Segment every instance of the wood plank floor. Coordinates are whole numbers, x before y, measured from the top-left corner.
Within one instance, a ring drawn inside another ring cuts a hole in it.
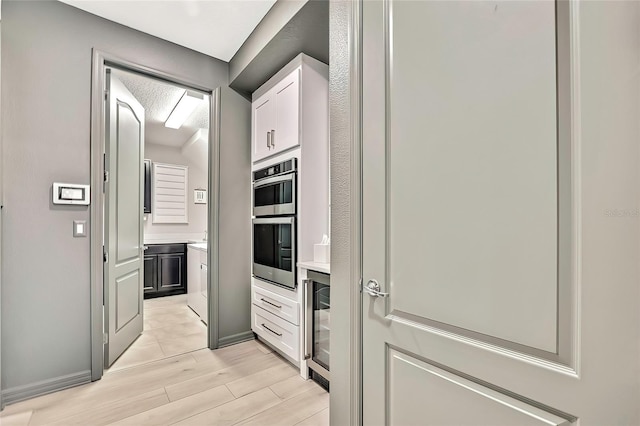
[[[121,425],[231,425],[235,424],[324,426],[329,424],[329,394],[312,381],[306,381],[299,377],[297,369],[258,341],[250,341],[214,351],[202,349],[142,364],[122,365],[109,371],[99,381],[7,406],[0,416],[0,426],[76,425],[91,426],[116,424]]]

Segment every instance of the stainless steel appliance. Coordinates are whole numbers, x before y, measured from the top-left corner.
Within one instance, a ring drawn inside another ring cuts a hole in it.
[[[293,157],[292,159],[258,170],[253,173],[253,201],[254,199],[253,212],[254,216],[258,217],[263,216],[292,215],[296,215],[296,182],[297,160]]]
[[[305,336],[307,364],[311,371],[311,377],[328,390],[330,377],[330,342],[330,276],[326,274],[313,271],[308,271],[308,278],[305,282],[306,286],[306,302],[305,319],[306,329]]]
[[[253,273],[255,277],[292,289],[296,288],[296,238],[295,217],[286,216],[285,217],[253,218]]]

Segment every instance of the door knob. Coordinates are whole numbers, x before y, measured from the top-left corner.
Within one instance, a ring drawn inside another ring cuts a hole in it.
[[[380,297],[384,298],[389,296],[389,293],[385,293],[380,291],[380,286],[376,279],[372,279],[370,280],[369,280],[366,286],[363,286],[363,291],[374,297]]]

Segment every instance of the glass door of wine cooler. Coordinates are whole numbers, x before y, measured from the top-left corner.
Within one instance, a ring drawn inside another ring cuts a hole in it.
[[[307,351],[308,365],[311,370],[311,377],[323,386],[328,389],[330,376],[329,374],[330,366],[330,284],[329,275],[312,271],[309,271],[307,283]]]

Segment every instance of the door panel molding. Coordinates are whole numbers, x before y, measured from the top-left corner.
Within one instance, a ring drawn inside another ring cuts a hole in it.
[[[140,274],[138,269],[116,279],[116,292],[115,297],[116,303],[115,318],[115,331],[116,333],[125,327],[139,315],[141,315],[140,309],[140,305],[137,301],[138,293],[138,285],[140,278]],[[134,300],[133,297],[120,297],[122,293],[126,292],[128,290],[128,293],[132,293],[136,298],[135,309],[128,309],[129,313],[125,311],[125,307],[116,302],[122,300],[129,301]],[[129,289],[124,289],[124,286],[129,286],[133,284],[133,292]]]
[[[420,416],[419,421],[428,424],[463,424],[472,419],[476,422],[483,423],[482,419],[478,419],[477,415],[488,416],[486,423],[497,424],[501,420],[499,416],[506,416],[502,420],[510,424],[542,424],[560,426],[569,426],[578,420],[574,416],[482,381],[391,345],[387,345],[386,400],[388,417],[387,424],[410,424],[418,422],[405,418],[395,418],[395,411],[399,411],[398,416],[406,416],[415,413]],[[446,399],[451,398],[460,403],[460,407],[450,407],[432,400],[439,397]],[[396,375],[402,376],[404,373],[405,377],[400,377],[404,389],[394,389]],[[408,388],[406,381],[407,376],[415,377],[414,388]],[[430,400],[430,411],[424,411],[424,397]],[[414,408],[411,396],[405,394],[419,395]],[[440,395],[449,392],[457,395],[455,399],[448,395]],[[430,386],[437,387],[437,392],[429,392]],[[430,416],[444,415],[445,419]],[[399,390],[401,395],[395,395]],[[463,407],[463,410],[455,410]]]
[[[393,47],[394,1],[385,0],[383,8],[384,50],[384,103],[385,107],[384,140],[385,168],[384,173],[385,195],[385,221],[384,225],[385,251],[385,284],[382,290],[392,294],[385,301],[385,312],[387,320],[400,321],[446,337],[473,344],[504,355],[538,363],[574,375],[578,375],[580,272],[581,221],[580,214],[581,207],[580,124],[579,118],[580,86],[579,37],[577,21],[579,14],[579,2],[556,1],[555,6],[556,88],[556,205],[557,209],[556,234],[556,292],[555,345],[553,350],[547,350],[496,336],[403,311],[394,305],[392,279],[391,240],[391,157],[392,133]]]

